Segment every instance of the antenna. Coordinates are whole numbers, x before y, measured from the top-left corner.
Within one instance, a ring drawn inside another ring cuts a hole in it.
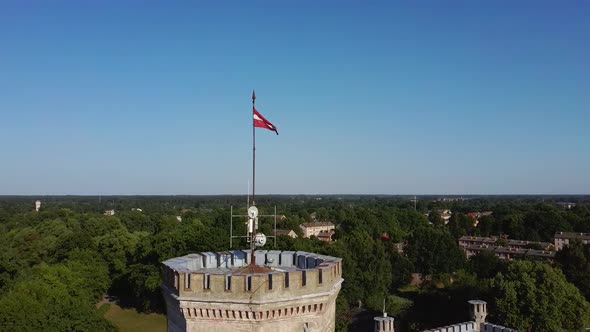
[[[274,245],[276,249],[276,240],[277,208],[275,204],[274,209],[274,214],[260,214],[256,206],[249,206],[246,211],[246,214],[234,214],[233,206],[230,206],[230,248],[233,248],[233,239],[236,238],[246,239],[249,244],[254,247],[260,247],[266,244],[268,238],[274,239]],[[257,232],[259,220],[263,218],[274,218],[274,226],[273,235],[268,236],[262,233]],[[236,218],[243,220],[246,218],[246,235],[241,236],[239,235],[234,235],[233,230],[233,219]]]
[[[411,201],[414,203],[414,208],[416,212],[417,209],[417,197],[415,194],[414,197]]]

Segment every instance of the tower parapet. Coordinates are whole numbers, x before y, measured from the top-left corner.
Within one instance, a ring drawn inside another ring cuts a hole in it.
[[[487,315],[487,302],[479,300],[471,300],[467,302],[470,304],[470,315],[473,321],[475,321],[475,331],[480,331],[483,323],[485,323]]]
[[[168,310],[168,331],[301,331],[305,329],[312,331],[334,331],[335,301],[343,281],[341,274],[343,261],[339,258],[298,251],[257,250],[254,255],[258,266],[250,265],[250,250],[235,250],[215,253],[209,252],[188,255],[167,260],[163,264],[163,282],[162,287]]]

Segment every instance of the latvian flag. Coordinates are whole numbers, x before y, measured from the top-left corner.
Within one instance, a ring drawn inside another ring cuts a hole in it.
[[[254,127],[258,127],[273,131],[278,135],[278,132],[275,126],[261,115],[254,107],[253,109],[253,121]]]

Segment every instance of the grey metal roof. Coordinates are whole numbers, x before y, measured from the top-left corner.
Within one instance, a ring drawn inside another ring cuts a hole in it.
[[[163,262],[163,264],[178,272],[190,273],[195,272],[215,274],[229,274],[242,268],[249,262],[249,256],[250,250],[234,250],[215,253],[209,252],[189,254],[181,257],[172,258]],[[257,250],[255,253],[258,263],[266,264],[267,253],[273,259],[273,263],[269,262],[265,265],[273,270],[286,272],[314,268],[320,265],[324,266],[334,264],[342,260],[339,258],[300,251],[296,252],[290,251],[275,251]],[[280,262],[274,261],[277,255],[281,255]]]

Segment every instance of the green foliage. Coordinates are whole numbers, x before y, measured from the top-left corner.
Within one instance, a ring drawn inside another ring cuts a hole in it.
[[[394,292],[397,288],[403,287],[409,284],[411,280],[411,275],[415,269],[412,263],[409,258],[404,255],[397,253],[394,249],[390,249],[390,260],[392,268],[392,280],[391,284],[390,291]]]
[[[556,259],[560,268],[561,268],[567,279],[577,287],[587,300],[590,300],[590,245],[583,245],[580,240],[575,240],[556,254]]]
[[[440,226],[444,225],[444,221],[439,212],[435,211],[431,211],[428,216],[428,218],[429,222],[433,224],[433,225]]]
[[[405,251],[418,273],[431,274],[443,272],[452,272],[464,266],[464,259],[455,239],[444,229],[436,229],[432,227],[423,227],[415,230],[410,237]]]
[[[512,327],[522,331],[549,332],[583,331],[590,322],[590,305],[585,300],[575,286],[569,283],[561,272],[542,262],[524,261],[514,261],[509,264],[506,272],[498,273],[490,282],[490,289],[494,302],[492,314],[497,323]]]
[[[382,242],[373,240],[370,235],[363,231],[353,231],[350,235],[343,238],[329,248],[328,253],[337,257],[342,257],[345,262],[343,265],[343,274],[346,279],[346,287],[342,289],[342,293],[349,303],[355,303],[359,301],[363,301],[371,295],[376,294],[387,294],[392,282],[391,272],[392,268],[389,260]]]
[[[8,331],[115,331],[114,326],[104,319],[96,309],[93,279],[89,279],[84,266],[72,262],[67,265],[60,264],[51,266],[42,264],[32,270],[31,275],[18,282],[5,295],[0,298],[0,326]]]
[[[497,273],[504,270],[505,263],[498,258],[493,252],[489,251],[481,251],[480,253],[470,258],[469,263],[471,270],[481,279],[486,279],[494,277]]]
[[[244,197],[141,197],[104,197],[101,203],[90,197],[46,197],[40,213],[31,211],[33,198],[0,197],[0,325],[2,330],[33,330],[55,331],[70,330],[113,330],[112,326],[102,318],[107,307],[95,308],[96,302],[106,293],[120,297],[124,303],[144,312],[165,310],[160,288],[160,263],[166,259],[194,252],[227,250],[229,244],[228,205],[243,206]],[[440,202],[424,198],[418,201],[417,210],[409,200],[390,197],[324,197],[320,200],[302,196],[261,197],[257,199],[262,214],[270,214],[273,205],[286,217],[278,219],[278,227],[300,233],[299,224],[310,221],[314,211],[316,219],[333,221],[337,225],[335,243],[325,243],[315,239],[281,237],[277,238],[277,249],[311,251],[343,258],[343,276],[345,281],[337,301],[337,331],[345,331],[350,328],[363,328],[356,316],[370,309],[380,313],[383,298],[387,296],[387,311],[412,329],[446,325],[467,319],[466,301],[475,298],[494,298],[494,291],[501,295],[498,271],[506,281],[509,275],[506,264],[492,255],[475,255],[467,265],[457,246],[456,239],[462,235],[499,235],[503,233],[514,239],[549,241],[556,230],[590,232],[590,205],[581,201],[572,210],[564,210],[551,203],[527,198],[474,198],[466,201]],[[590,250],[573,244],[557,255],[557,263],[568,279],[587,296],[590,292]],[[435,225],[429,225],[424,212],[450,208],[454,212],[448,225],[443,226],[437,213],[430,216]],[[431,279],[418,288],[408,286],[413,271],[431,275]],[[573,317],[584,317],[585,303],[573,301],[579,310],[557,301]],[[468,212],[493,210],[493,215],[481,217],[476,228]],[[533,298],[546,299],[530,295],[516,298],[512,303],[518,310]],[[244,234],[244,223],[234,223],[233,234]],[[400,255],[393,243],[407,241],[405,252]],[[261,230],[269,235],[272,231],[271,223],[261,223]],[[115,207],[116,216],[103,216],[102,211]],[[234,241],[234,248],[245,248],[246,242]],[[552,315],[549,309],[539,309],[537,313]],[[513,315],[525,317],[531,313],[526,310]],[[390,236],[389,240],[380,239],[384,233]],[[273,249],[271,240],[266,249]],[[486,286],[494,284],[493,292]],[[511,276],[516,279],[521,270]],[[534,289],[521,288],[534,293]],[[182,216],[182,223],[175,217]]]
[[[404,317],[406,313],[413,305],[413,301],[409,300],[409,299],[394,295],[389,295],[385,296],[377,294],[373,294],[367,298],[366,305],[370,310],[380,313],[383,311],[383,301],[385,298],[385,312],[390,316],[398,318],[398,319]]]

